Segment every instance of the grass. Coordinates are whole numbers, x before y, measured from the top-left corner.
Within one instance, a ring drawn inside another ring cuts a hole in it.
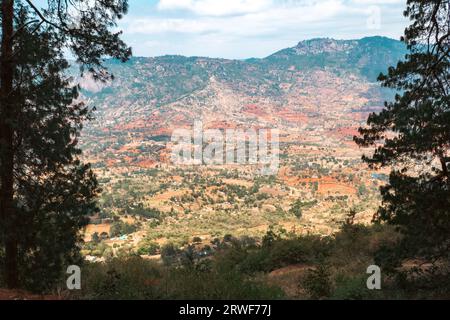
[[[165,267],[157,263],[136,257],[130,257],[126,259],[114,259],[104,263],[87,264],[84,273],[83,290],[72,298],[89,299],[211,299],[215,300],[224,299],[280,299],[285,297],[281,289],[263,283],[255,279],[249,278],[238,272],[208,265],[206,261],[194,267]]]
[[[212,255],[204,256],[196,255],[195,246],[181,248],[173,246],[173,250],[161,249],[165,263],[145,259],[133,254],[119,258],[112,258],[103,263],[89,263],[82,268],[82,290],[70,297],[76,299],[192,299],[235,300],[248,299],[252,300],[267,299],[402,299],[444,298],[449,296],[448,273],[442,274],[432,282],[424,276],[396,281],[396,278],[382,272],[382,290],[368,290],[366,284],[368,276],[367,267],[373,264],[376,253],[382,247],[394,245],[399,237],[393,227],[385,225],[374,225],[370,226],[347,224],[336,235],[327,237],[309,235],[299,236],[281,229],[271,228],[261,240],[246,237],[236,238],[229,235],[211,245]],[[441,284],[437,287],[428,285],[437,281]]]

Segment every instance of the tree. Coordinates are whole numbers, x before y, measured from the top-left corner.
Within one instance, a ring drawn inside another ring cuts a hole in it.
[[[359,129],[360,136],[354,139],[362,147],[372,146],[376,147],[372,156],[363,158],[371,168],[392,167],[388,185],[381,188],[382,202],[375,220],[396,225],[403,234],[403,239],[393,253],[389,255],[393,265],[397,265],[405,258],[417,257],[433,262],[447,256],[450,249],[450,182],[449,177],[450,153],[450,100],[449,95],[450,83],[450,14],[449,1],[430,0],[428,1],[408,0],[405,15],[413,22],[405,31],[405,36],[401,38],[411,52],[394,67],[390,67],[386,75],[380,75],[379,79],[385,87],[397,90],[394,102],[386,103],[381,113],[369,115],[367,127]]]
[[[112,224],[110,231],[110,236],[111,238],[115,237],[119,237],[130,234],[136,231],[137,230],[137,226],[133,224],[131,224],[121,221],[117,221]]]
[[[82,163],[79,158],[81,151],[77,147],[78,137],[84,121],[90,119],[89,109],[82,103],[75,101],[78,97],[78,87],[71,87],[71,79],[64,75],[70,64],[64,59],[64,51],[69,48],[76,58],[82,74],[87,71],[96,79],[105,80],[112,78],[101,65],[102,57],[109,56],[125,61],[132,53],[119,38],[120,34],[108,31],[127,10],[127,2],[122,0],[65,1],[61,0],[49,0],[44,10],[38,9],[31,0],[3,0],[1,6],[0,108],[0,231],[3,273],[7,286],[11,288],[29,285],[28,280],[36,280],[44,275],[48,276],[33,287],[41,289],[54,283],[66,263],[79,262],[80,229],[87,224],[88,215],[96,211],[95,198],[99,191],[95,177],[89,166]]]
[[[179,255],[180,251],[178,248],[177,249],[173,243],[169,243],[164,245],[161,249],[161,258],[165,266],[172,266],[178,259],[178,253]]]
[[[367,189],[364,183],[361,183],[358,188],[358,194],[361,198],[363,196],[367,193]]]
[[[77,95],[77,91],[69,86],[69,80],[60,75],[68,66],[58,50],[52,44],[56,35],[49,30],[33,32],[23,29],[17,36],[16,62],[11,104],[15,111],[17,125],[14,129],[13,145],[14,155],[14,215],[2,223],[2,243],[6,243],[7,237],[15,239],[17,277],[22,280],[22,286],[35,290],[46,290],[60,278],[63,267],[72,264],[79,264],[80,260],[76,244],[81,240],[78,232],[88,221],[86,215],[95,211],[94,198],[98,191],[97,184],[89,166],[82,164],[78,158],[79,151],[76,147],[76,138],[81,124],[87,115],[87,108],[81,103],[67,106]],[[23,25],[29,20],[26,8],[21,8],[15,12],[17,23]],[[9,265],[4,265],[10,273]]]
[[[94,232],[91,236],[91,242],[94,242],[92,243],[97,244],[101,242],[101,240],[99,236],[98,232]]]
[[[294,215],[299,219],[301,219],[302,215],[302,211],[303,205],[302,201],[298,199],[294,202],[289,210],[289,214],[290,213]]]

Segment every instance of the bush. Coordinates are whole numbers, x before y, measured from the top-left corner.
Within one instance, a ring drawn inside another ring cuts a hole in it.
[[[296,200],[292,205],[290,209],[289,208],[289,213],[293,214],[294,215],[299,219],[302,217],[302,212],[303,204],[300,200]]]
[[[353,276],[351,277],[345,276],[343,277],[338,277],[336,281],[336,287],[332,295],[332,299],[347,300],[366,300],[371,299],[380,298],[381,294],[380,291],[374,290],[369,290],[366,283],[367,279],[367,276]]]
[[[328,238],[321,238],[317,236],[304,236],[299,238],[289,239],[284,239],[277,241],[271,246],[268,261],[269,264],[268,271],[278,268],[294,264],[311,264],[320,261],[329,254],[330,248],[330,242]]]
[[[92,242],[96,244],[100,242],[101,241],[99,236],[98,232],[94,232],[91,236],[91,242]]]
[[[395,230],[393,226],[383,225],[366,226],[362,225],[353,225],[345,224],[336,236],[332,244],[332,249],[329,261],[335,268],[340,269],[340,273],[345,273],[348,275],[358,273],[366,269],[368,265],[374,264],[374,260],[381,248],[385,247],[389,248],[399,239],[399,235]],[[382,266],[376,262],[375,264]]]
[[[237,270],[245,274],[253,274],[257,272],[261,272],[270,271],[270,265],[271,265],[269,257],[269,250],[259,249],[261,250],[254,250],[247,252],[245,257],[237,266]]]
[[[300,285],[309,295],[311,299],[322,299],[329,298],[331,295],[333,290],[333,286],[331,278],[331,273],[329,267],[324,264],[319,264],[316,269],[312,269],[307,273],[305,277],[302,281]]]
[[[193,239],[193,243],[202,243],[202,239],[199,237],[194,237]]]
[[[170,266],[174,264],[174,263],[178,261],[178,256],[180,252],[178,248],[177,249],[173,243],[169,243],[165,245],[164,245],[161,250],[161,258],[163,262],[166,266]]]
[[[155,263],[136,257],[125,259],[114,258],[105,263],[95,263],[87,264],[83,270],[83,284],[80,298],[89,299],[154,299],[159,297],[155,288],[152,284],[155,279],[159,279],[161,275],[159,268]]]
[[[182,268],[174,270],[167,274],[167,278],[165,284],[168,289],[166,299],[191,299],[196,300],[200,299],[213,300],[238,300],[249,299],[253,300],[278,299],[282,299],[284,296],[283,292],[278,288],[270,286],[254,280],[247,279],[237,272],[214,269],[211,271],[201,271]]]
[[[127,208],[126,211],[129,214],[135,216],[139,216],[144,217],[150,219],[154,219],[159,220],[161,217],[161,213],[159,210],[152,208],[146,208],[141,204],[140,204],[135,208]]]
[[[284,297],[283,292],[279,289],[248,278],[237,272],[218,269],[216,264],[203,260],[194,268],[164,268],[153,262],[137,257],[133,257],[126,259],[115,258],[104,263],[95,263],[86,265],[84,271],[82,291],[72,298],[97,299],[221,299],[280,299]]]
[[[111,226],[110,232],[110,236],[111,238],[116,237],[118,237],[130,234],[134,232],[138,229],[136,225],[135,224],[131,224],[118,220],[120,221],[115,221]]]
[[[137,254],[140,255],[157,255],[160,249],[160,248],[159,244],[152,242],[151,242],[140,246],[137,251]]]
[[[102,242],[101,242],[96,245],[93,246],[89,253],[90,255],[98,257],[102,257],[107,249],[109,249],[109,246]]]

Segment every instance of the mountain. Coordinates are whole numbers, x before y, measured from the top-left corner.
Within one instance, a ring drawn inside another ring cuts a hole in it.
[[[327,235],[339,230],[351,207],[358,211],[358,222],[369,222],[379,206],[379,188],[386,179],[386,172],[373,172],[361,163],[362,150],[352,141],[358,127],[366,122],[368,114],[380,110],[384,100],[392,98],[392,92],[382,89],[375,77],[403,57],[406,51],[401,43],[387,38],[376,37],[357,40],[314,39],[301,42],[294,47],[282,50],[262,59],[232,60],[197,57],[167,56],[152,58],[134,58],[124,64],[111,60],[105,64],[116,77],[112,83],[100,85],[87,78],[81,79],[83,98],[92,106],[96,106],[95,121],[88,123],[80,140],[86,158],[93,166],[103,190],[99,203],[102,213],[94,223],[102,222],[101,218],[143,216],[147,219],[133,236],[134,246],[144,238],[161,244],[169,241],[184,243],[191,237],[198,236],[207,241],[227,234],[262,237],[270,225],[279,224],[286,230]],[[205,128],[279,129],[280,157],[278,172],[270,176],[261,176],[257,166],[225,164],[218,166],[177,166],[170,163],[170,135],[175,128],[192,128],[195,120],[202,120]],[[301,199],[302,217],[292,214],[292,206]],[[87,235],[97,230],[105,230],[93,225]],[[106,228],[111,226],[104,221],[99,227]]]
[[[395,65],[406,53],[405,45],[402,42],[387,38],[378,36],[364,38],[360,40],[313,39],[300,42],[296,47],[285,49],[278,52],[267,58],[277,64],[282,64],[284,60],[291,65],[294,60],[298,66],[306,69],[311,68],[326,68],[350,70],[364,76],[370,81],[375,81],[380,72],[385,72],[387,66]]]
[[[313,39],[300,42],[297,46],[281,50],[263,59],[231,60],[200,57],[167,56],[152,58],[135,57],[125,64],[112,60],[106,61],[106,66],[115,76],[115,80],[107,85],[100,85],[87,78],[81,80],[84,98],[97,108],[95,115],[96,121],[87,126],[83,140],[85,147],[90,156],[99,155],[116,144],[125,145],[130,142],[147,141],[153,137],[168,136],[174,128],[192,126],[194,120],[202,119],[206,126],[219,128],[234,127],[276,127],[285,132],[308,133],[308,138],[318,135],[330,143],[340,143],[342,139],[348,140],[349,136],[336,138],[336,132],[351,132],[365,120],[369,112],[379,110],[384,100],[391,97],[391,92],[381,89],[375,78],[405,56],[406,50],[402,42],[382,37],[371,37],[355,40]]]

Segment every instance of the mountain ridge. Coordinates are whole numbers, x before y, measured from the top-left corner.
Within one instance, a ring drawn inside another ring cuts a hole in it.
[[[105,64],[115,77],[113,82],[101,85],[85,78],[81,82],[83,97],[92,105],[96,105],[95,120],[87,126],[84,137],[93,147],[105,131],[114,133],[114,138],[123,141],[145,141],[148,137],[171,133],[175,127],[189,127],[196,120],[202,119],[209,126],[225,127],[230,126],[260,126],[275,127],[288,131],[314,132],[320,135],[325,130],[336,130],[340,128],[356,128],[365,121],[369,112],[380,110],[384,101],[393,95],[375,81],[379,74],[404,57],[406,50],[401,42],[383,37],[371,37],[358,40],[314,39],[299,42],[295,47],[285,49],[265,58],[245,61],[202,57],[188,57],[173,55],[150,58],[136,57],[124,64],[109,59]]]
[[[360,42],[373,41],[380,40],[397,44],[402,45],[404,44],[399,40],[383,36],[376,35],[378,36],[373,36],[363,37],[359,39],[338,39],[326,37],[320,37],[307,39],[299,41],[295,46],[284,48],[277,51],[264,57],[259,58],[257,57],[252,57],[240,59],[213,57],[197,55],[192,56],[179,54],[168,54],[156,56],[132,56],[129,60],[140,59],[155,59],[167,57],[177,57],[190,58],[194,59],[199,58],[216,60],[233,61],[244,61],[263,60],[268,58],[277,53],[288,49],[292,49],[297,47],[305,43],[314,42],[318,41],[319,42],[323,41],[330,40],[334,42]],[[117,63],[122,63],[118,60],[114,59],[108,59],[105,61],[117,61]]]

